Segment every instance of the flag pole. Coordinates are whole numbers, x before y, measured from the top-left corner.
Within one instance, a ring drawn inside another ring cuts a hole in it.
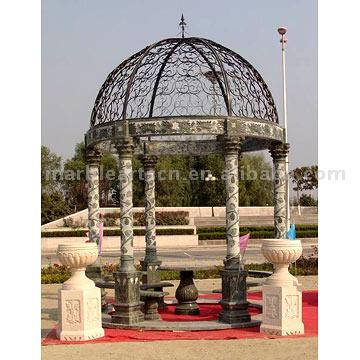
[[[287,39],[285,36],[287,29],[284,27],[279,27],[278,32],[282,38],[280,39],[282,54],[282,67],[283,89],[283,115],[284,137],[284,142],[286,143],[288,142],[287,125],[287,102],[286,71],[286,65],[285,46]],[[286,187],[286,231],[288,231],[290,227],[290,199],[289,176],[289,159],[287,153],[285,161]]]

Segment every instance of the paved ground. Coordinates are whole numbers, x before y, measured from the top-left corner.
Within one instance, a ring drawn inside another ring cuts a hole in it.
[[[163,265],[173,265],[177,264],[190,265],[222,265],[222,262],[226,254],[226,246],[222,245],[216,246],[202,246],[187,248],[158,249],[159,258],[163,261]],[[261,263],[265,262],[265,258],[261,255],[260,244],[248,247],[245,257],[246,263]],[[120,252],[105,252],[102,257],[102,262],[106,262],[115,263],[119,262]],[[54,263],[59,263],[55,253],[51,254],[42,255],[42,266]],[[317,245],[317,241],[312,243],[303,243],[303,254],[306,256],[313,254],[313,247],[311,246]],[[144,249],[135,249],[134,254],[137,261],[144,257]]]
[[[213,360],[222,359],[260,360],[312,360],[317,359],[317,338],[305,338],[301,339],[256,339],[207,341],[203,340],[197,341],[167,341],[124,343],[89,344],[79,345],[58,345],[42,347],[42,360],[82,359],[91,360],[116,360],[120,359],[137,360],[147,359],[151,360],[166,359],[192,360],[208,358]],[[53,328],[57,320],[57,292],[62,284],[42,285],[42,338]],[[208,292],[221,286],[221,279],[207,279],[203,280],[194,280],[200,292]],[[302,285],[303,290],[317,289],[318,285],[317,276],[299,276],[299,280]],[[178,281],[173,281],[175,287],[170,290],[170,295],[174,295]],[[110,292],[109,297],[114,295]]]
[[[189,340],[175,341],[166,341],[126,343],[113,343],[80,345],[48,346],[42,347],[42,360],[63,360],[67,359],[88,360],[140,360],[144,359],[151,360],[193,360],[198,359],[225,360],[229,359],[254,360],[313,360],[317,359],[317,338],[262,340],[255,339],[210,341],[206,340],[193,341]]]

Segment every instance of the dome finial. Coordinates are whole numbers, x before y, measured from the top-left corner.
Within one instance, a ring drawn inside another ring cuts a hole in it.
[[[179,27],[181,27],[181,33],[183,39],[185,36],[185,28],[187,25],[184,18],[184,16],[182,13],[180,24],[179,22]]]

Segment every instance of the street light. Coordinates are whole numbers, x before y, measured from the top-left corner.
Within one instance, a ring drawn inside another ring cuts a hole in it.
[[[210,173],[209,172],[205,178],[205,181],[208,182],[212,182],[217,180],[217,178]],[[213,205],[211,206],[212,208],[212,217],[214,217],[214,209]],[[210,202],[212,203],[212,201]]]
[[[282,55],[282,66],[283,88],[283,114],[284,136],[284,140],[286,144],[288,142],[287,129],[287,99],[286,94],[287,96],[286,85],[286,66],[285,49],[285,45],[288,39],[285,36],[287,29],[284,27],[279,27],[277,31],[281,37],[280,41],[281,45]],[[290,225],[290,202],[289,179],[289,164],[288,153],[286,156],[285,163],[286,185],[286,228],[288,232]]]

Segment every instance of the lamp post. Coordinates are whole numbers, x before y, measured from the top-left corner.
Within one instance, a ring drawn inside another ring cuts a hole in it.
[[[286,143],[288,142],[287,125],[287,103],[286,72],[286,67],[285,46],[287,42],[287,38],[285,36],[287,29],[284,27],[279,27],[277,31],[281,37],[280,39],[282,54],[282,67],[283,89],[283,114],[284,136],[284,142]],[[290,200],[289,177],[289,162],[288,155],[286,155],[285,164],[286,188],[286,231],[288,231],[290,227]]]
[[[205,181],[208,182],[216,181],[218,179],[210,173],[205,177]],[[213,203],[211,200],[212,206],[211,205],[212,209],[212,217],[214,217],[214,210]]]

